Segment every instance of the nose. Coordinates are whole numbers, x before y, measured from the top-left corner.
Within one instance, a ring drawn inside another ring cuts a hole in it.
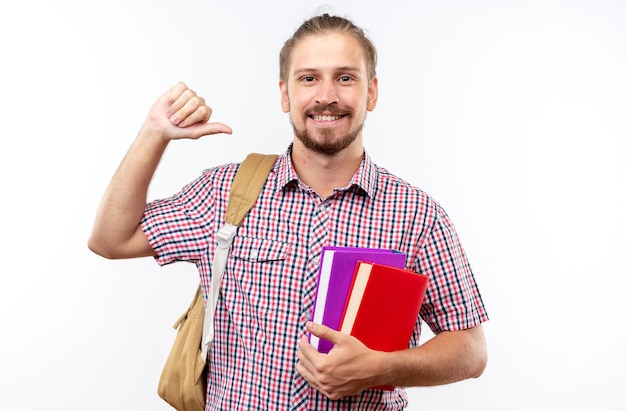
[[[334,82],[330,81],[321,82],[317,90],[316,103],[319,104],[328,106],[329,105],[338,103],[338,93],[337,86]]]

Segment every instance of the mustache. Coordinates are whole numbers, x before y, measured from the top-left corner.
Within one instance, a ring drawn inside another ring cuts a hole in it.
[[[353,111],[351,109],[339,107],[335,105],[325,105],[319,104],[309,108],[306,112],[306,116],[321,115],[350,115]]]

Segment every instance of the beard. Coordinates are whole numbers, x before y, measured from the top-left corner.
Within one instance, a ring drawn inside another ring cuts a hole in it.
[[[299,139],[306,148],[316,153],[328,156],[334,155],[342,151],[351,145],[353,141],[355,141],[363,129],[363,122],[357,128],[346,133],[338,138],[334,136],[335,131],[331,129],[324,129],[318,130],[319,135],[315,136],[304,127],[299,128],[295,125],[292,118],[291,122],[294,132],[294,136]]]

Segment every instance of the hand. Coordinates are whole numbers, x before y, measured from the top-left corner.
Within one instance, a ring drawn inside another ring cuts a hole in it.
[[[299,344],[298,361],[296,369],[309,383],[313,387],[331,399],[335,400],[345,396],[354,395],[368,388],[382,383],[377,375],[380,371],[384,353],[371,350],[355,338],[347,334],[336,331],[323,325],[307,322],[307,331],[316,336],[331,341],[335,345],[328,354],[320,353],[310,345],[306,336],[302,338]]]
[[[172,87],[157,100],[150,110],[144,127],[166,141],[185,138],[196,139],[203,136],[222,133],[231,134],[233,130],[228,126],[219,122],[208,123],[212,113],[212,108],[205,104],[205,100],[181,82]]]

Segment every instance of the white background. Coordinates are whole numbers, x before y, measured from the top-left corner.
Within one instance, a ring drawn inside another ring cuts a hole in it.
[[[619,1],[353,1],[333,1],[321,10],[349,16],[368,31],[379,50],[380,104],[367,118],[364,141],[375,161],[430,193],[442,203],[454,221],[473,266],[492,321],[485,325],[490,354],[489,365],[482,378],[442,387],[410,389],[410,409],[469,410],[619,410],[626,403],[624,317],[626,305],[623,299],[626,153],[626,3]],[[150,259],[111,262],[91,254],[85,245],[100,197],[153,101],[171,85],[182,80],[207,98],[214,109],[214,120],[230,124],[235,134],[170,145],[151,188],[150,198],[172,194],[209,166],[241,160],[250,151],[282,153],[292,138],[287,116],[280,111],[277,54],[284,40],[323,3],[280,0],[253,1],[40,1],[3,2],[0,8],[0,190],[2,194],[0,221],[0,408],[4,410],[169,410],[156,393],[157,379],[175,333],[170,326],[188,303],[198,282],[193,265],[158,266]]]

